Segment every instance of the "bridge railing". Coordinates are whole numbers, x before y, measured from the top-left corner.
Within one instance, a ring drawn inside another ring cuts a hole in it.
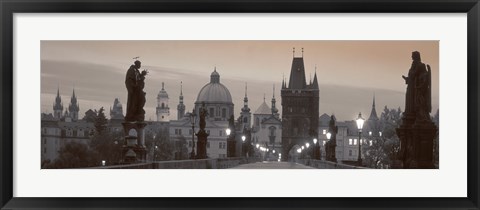
[[[298,159],[296,162],[301,164],[315,168],[322,169],[366,169],[368,168],[356,166],[345,164],[328,161],[323,160],[307,159]]]
[[[243,164],[251,163],[261,161],[257,158],[233,157],[234,158],[226,158],[208,159],[186,160],[161,161],[142,163],[131,164],[119,165],[105,166],[90,168],[93,169],[222,169],[231,168]]]

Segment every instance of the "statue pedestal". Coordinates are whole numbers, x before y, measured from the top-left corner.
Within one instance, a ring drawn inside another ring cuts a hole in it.
[[[203,130],[200,130],[196,135],[198,140],[197,141],[197,154],[196,159],[206,159],[207,157],[206,145],[207,143],[207,137],[210,135]]]
[[[433,142],[436,136],[437,130],[438,130],[434,123],[430,121],[424,121],[426,122],[405,123],[396,129],[398,135],[400,139],[400,150],[399,154],[398,159],[392,167],[397,168],[416,169],[414,168],[423,169],[429,169],[434,168],[433,149]],[[406,119],[404,122],[408,122]]]
[[[125,139],[122,151],[123,162],[129,164],[133,163],[146,162],[146,151],[144,135],[144,129],[147,123],[141,122],[123,122],[122,124],[124,129],[124,133]]]

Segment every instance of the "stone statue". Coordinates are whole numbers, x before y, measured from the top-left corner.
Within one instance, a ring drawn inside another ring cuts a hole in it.
[[[145,85],[145,77],[148,73],[148,71],[144,70],[140,73],[139,68],[141,67],[141,63],[139,60],[135,60],[134,65],[131,65],[126,74],[125,84],[128,92],[127,105],[127,109],[125,119],[125,121],[144,121],[145,113],[143,108],[145,104],[145,93],[143,89]]]
[[[430,111],[431,98],[430,95],[430,70],[428,71],[420,56],[420,52],[414,51],[412,54],[412,64],[408,73],[408,77],[402,76],[405,81],[407,85],[407,92],[405,100],[405,109],[404,116],[416,116],[418,119],[417,112],[420,112],[421,118],[425,118],[425,112],[429,113]],[[431,67],[427,65],[429,69]]]
[[[392,164],[392,168],[434,168],[433,152],[434,150],[433,141],[437,133],[438,129],[432,121],[429,114],[431,111],[431,71],[430,66],[421,62],[420,53],[416,51],[411,53],[413,61],[407,77],[402,76],[407,84],[406,101],[405,111],[402,118],[402,123],[400,127],[396,128],[396,132],[400,140],[400,148]]]
[[[430,66],[426,65],[421,62],[421,57],[419,51],[413,51],[412,54],[412,62],[411,67],[408,73],[408,77],[402,76],[406,83],[407,87],[404,117],[410,117],[423,121],[429,119],[429,114],[431,110],[431,73]]]
[[[208,113],[207,112],[205,108],[205,105],[202,101],[202,106],[199,110],[199,114],[200,120],[199,122],[200,130],[205,130],[206,124],[206,117]]]
[[[427,65],[428,70],[424,68],[419,71],[416,81],[415,88],[415,104],[416,120],[421,122],[430,121],[430,117],[429,113],[431,112],[431,95],[430,97],[431,89],[431,70],[429,65]]]
[[[331,136],[330,140],[325,144],[326,160],[329,161],[335,162],[337,161],[336,156],[336,135],[338,132],[338,126],[336,126],[336,119],[334,115],[331,115],[331,119],[329,122],[329,131],[331,135]]]

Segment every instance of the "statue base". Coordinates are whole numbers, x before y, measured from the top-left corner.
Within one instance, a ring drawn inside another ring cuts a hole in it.
[[[146,162],[146,153],[147,155],[145,144],[144,133],[144,129],[147,123],[141,122],[123,122],[122,124],[123,126],[125,139],[124,144],[122,148],[122,155],[123,163],[129,164],[133,163],[137,163]]]
[[[403,124],[395,130],[400,139],[400,151],[398,156],[398,160],[394,161],[393,168],[418,169],[430,169],[434,168],[433,147],[433,142],[437,134],[438,129],[433,122],[429,121],[424,122],[416,122],[412,124],[409,123]]]
[[[207,157],[206,144],[207,146],[207,137],[210,135],[203,130],[200,130],[196,135],[198,140],[197,141],[197,154],[196,159],[206,159]]]

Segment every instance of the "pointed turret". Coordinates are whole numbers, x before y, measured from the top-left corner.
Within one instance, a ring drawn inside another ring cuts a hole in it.
[[[313,81],[312,86],[313,89],[319,89],[318,81],[316,71],[315,72]]]

